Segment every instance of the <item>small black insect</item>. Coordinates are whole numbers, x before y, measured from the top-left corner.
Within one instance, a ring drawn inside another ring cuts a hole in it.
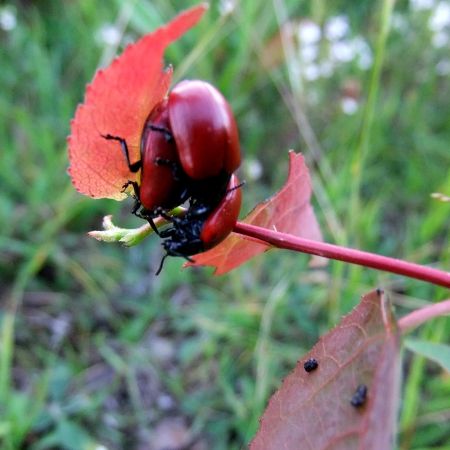
[[[368,389],[366,385],[362,384],[357,387],[357,388],[355,392],[352,397],[350,402],[353,407],[358,408],[362,407],[365,403],[367,399],[367,395]]]
[[[304,370],[307,372],[311,372],[317,369],[319,364],[317,360],[313,358],[309,358],[304,364]]]

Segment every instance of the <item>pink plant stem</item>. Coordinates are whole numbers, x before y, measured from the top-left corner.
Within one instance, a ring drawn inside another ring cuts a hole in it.
[[[418,309],[403,317],[398,321],[399,328],[403,334],[433,318],[438,317],[445,315],[450,315],[450,299],[448,299],[443,301]]]
[[[275,247],[311,254],[385,271],[402,275],[445,287],[450,288],[450,273],[436,269],[408,262],[398,259],[387,257],[358,250],[317,241],[306,239],[283,233],[252,225],[238,222],[233,230],[237,233],[255,238],[270,244]]]

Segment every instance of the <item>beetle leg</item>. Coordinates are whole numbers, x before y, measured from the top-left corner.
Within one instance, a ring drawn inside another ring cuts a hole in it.
[[[158,270],[156,271],[155,276],[158,276],[161,272],[163,268],[164,264],[165,261],[168,256],[177,256],[184,257],[187,261],[191,262],[195,262],[193,259],[185,255],[172,253],[166,252],[166,254],[162,257]]]
[[[134,196],[139,202],[140,196],[140,191],[139,184],[135,181],[128,180],[122,187],[122,191],[120,192],[125,192],[129,185],[130,187],[130,184],[133,188],[134,192]]]
[[[134,194],[135,201],[131,213],[136,216],[143,219],[148,221],[153,231],[158,235],[160,235],[158,229],[155,224],[151,215],[147,214],[145,210],[142,207],[140,200],[140,192],[139,185],[136,181],[132,181],[128,180],[123,186],[123,192],[129,185],[133,186],[134,191],[135,195]]]
[[[121,146],[122,151],[126,159],[128,167],[130,171],[130,172],[135,173],[141,168],[141,160],[131,163],[129,153],[128,147],[125,139],[117,136],[110,135],[110,134],[105,135],[101,135],[104,139],[109,140],[114,140],[119,142]]]
[[[151,129],[149,130],[160,132],[164,134],[164,138],[165,138],[167,142],[172,142],[174,139],[173,135],[169,129],[165,127],[157,125],[155,125],[151,123],[147,123],[145,127]]]
[[[142,205],[141,204],[138,200],[136,200],[131,211],[132,214],[140,218],[143,218],[141,212],[139,212],[139,208],[140,209]]]
[[[161,237],[161,233],[157,227],[151,215],[147,213],[146,209],[142,209],[139,212],[139,207],[140,209],[142,205],[139,201],[136,201],[131,212],[133,214],[137,217],[146,220],[149,224],[152,229],[157,235]]]
[[[160,237],[164,239],[171,238],[176,234],[176,229],[172,227],[169,228],[164,230],[160,232]]]
[[[167,213],[166,210],[160,207],[158,207],[154,209],[154,214],[162,217],[168,222],[172,223],[173,224],[177,224],[184,220],[178,217],[172,216]]]
[[[159,236],[161,236],[161,232],[158,229],[152,217],[146,217],[146,219],[150,225],[153,231]]]
[[[177,181],[183,180],[184,176],[184,174],[180,166],[177,162],[159,157],[154,158],[154,163],[159,166],[167,166],[171,169],[174,180]]]

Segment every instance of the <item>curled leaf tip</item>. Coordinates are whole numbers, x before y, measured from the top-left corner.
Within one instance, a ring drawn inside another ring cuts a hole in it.
[[[104,242],[118,242],[128,247],[136,245],[142,241],[146,237],[153,232],[149,224],[147,223],[138,228],[130,229],[118,227],[113,223],[111,214],[104,217],[102,222],[103,230],[95,230],[88,233],[89,236],[97,240]]]

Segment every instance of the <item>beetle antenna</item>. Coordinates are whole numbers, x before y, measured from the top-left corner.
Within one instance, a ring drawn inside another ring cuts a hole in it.
[[[236,190],[242,187],[246,184],[246,183],[245,179],[244,181],[240,182],[241,183],[237,185],[232,188],[228,189],[225,194],[225,195],[234,191],[235,190]]]
[[[158,132],[163,133],[164,137],[167,142],[173,142],[174,138],[172,133],[168,128],[150,123],[146,124],[146,128],[149,128],[150,130]]]

